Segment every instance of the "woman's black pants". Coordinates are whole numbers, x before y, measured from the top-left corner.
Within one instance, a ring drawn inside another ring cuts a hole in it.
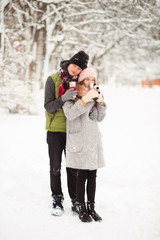
[[[84,170],[78,169],[77,176],[77,199],[79,203],[84,203],[85,201],[85,187],[87,191],[87,200],[91,202],[92,203],[94,203],[95,199],[96,183],[96,178],[97,170],[91,170],[93,171],[88,170]]]

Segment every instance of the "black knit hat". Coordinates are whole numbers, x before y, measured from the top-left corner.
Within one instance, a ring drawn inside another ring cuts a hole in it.
[[[68,60],[62,61],[60,64],[61,68],[65,70],[67,70],[67,68],[69,65],[70,64],[75,64],[81,68],[82,70],[86,68],[87,68],[88,60],[89,60],[89,56],[83,51],[80,51],[77,53]]]

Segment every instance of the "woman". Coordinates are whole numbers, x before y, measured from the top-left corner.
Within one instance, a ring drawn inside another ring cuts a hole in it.
[[[95,204],[94,206],[95,199],[96,181],[96,177],[97,169],[104,166],[104,161],[102,145],[101,138],[101,134],[99,130],[98,123],[104,119],[106,112],[106,105],[103,101],[103,96],[99,89],[96,85],[91,88],[90,86],[96,83],[96,76],[95,72],[93,68],[86,68],[81,72],[78,80],[77,89],[77,98],[73,101],[66,101],[63,107],[64,112],[66,116],[67,122],[67,132],[66,155],[66,166],[74,169],[78,169],[77,184],[77,193],[78,207],[79,217],[82,222],[92,222],[91,216],[95,221],[101,221],[102,219],[95,211]],[[97,117],[94,121],[89,118],[90,111],[97,109]],[[85,198],[85,184],[87,182],[87,209],[86,211]]]

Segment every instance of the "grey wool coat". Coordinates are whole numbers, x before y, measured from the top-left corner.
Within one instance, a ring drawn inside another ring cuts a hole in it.
[[[67,126],[67,132],[66,130],[67,135],[66,144],[66,166],[71,168],[82,169],[94,170],[105,166],[101,136],[101,134],[98,126],[98,122],[102,121],[106,114],[106,106],[105,102],[103,107],[93,101],[88,103],[87,103],[85,107],[80,99],[75,102],[70,101],[66,101],[63,107],[64,112],[66,116]],[[97,120],[91,120],[89,117],[89,112],[96,107],[97,111]]]

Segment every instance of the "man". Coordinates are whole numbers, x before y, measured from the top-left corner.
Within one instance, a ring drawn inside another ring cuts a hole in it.
[[[84,51],[80,51],[77,53],[68,60],[62,61],[60,65],[61,68],[61,72],[57,72],[48,77],[45,87],[45,99],[44,106],[46,110],[46,123],[47,137],[48,149],[50,161],[50,184],[53,200],[53,215],[59,216],[62,215],[64,210],[63,205],[63,195],[61,183],[61,166],[62,156],[63,150],[65,153],[66,139],[66,119],[62,107],[65,101],[74,99],[77,92],[73,88],[69,89],[69,81],[78,81],[78,76],[82,70],[86,68],[88,63],[89,57]],[[69,196],[70,196],[72,204],[72,210],[76,212],[76,170],[71,168],[67,168],[67,180]]]

